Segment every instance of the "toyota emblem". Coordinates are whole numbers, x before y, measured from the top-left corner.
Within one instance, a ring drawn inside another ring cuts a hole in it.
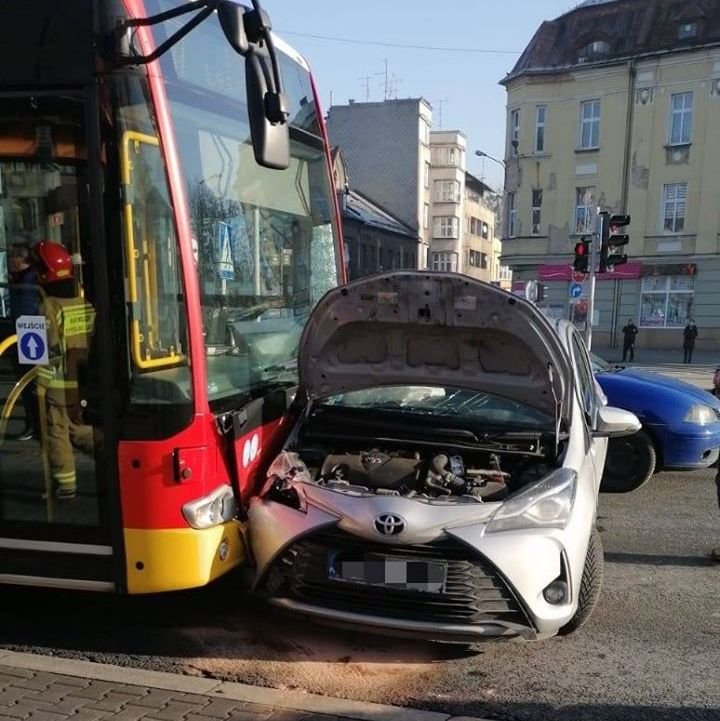
[[[400,516],[388,513],[384,513],[377,516],[374,521],[375,530],[380,534],[386,536],[392,536],[399,535],[406,528],[406,522]]]

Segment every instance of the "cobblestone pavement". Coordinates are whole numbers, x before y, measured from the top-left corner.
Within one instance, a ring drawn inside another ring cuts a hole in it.
[[[223,682],[205,677],[193,677],[28,654],[5,652],[0,649],[0,721],[275,721],[443,721],[483,721],[466,717],[451,717],[447,714],[316,696],[310,694]]]

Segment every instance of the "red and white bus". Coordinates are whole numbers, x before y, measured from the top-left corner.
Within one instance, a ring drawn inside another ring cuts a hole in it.
[[[52,473],[58,457],[58,426],[35,375],[42,370],[41,348],[8,319],[0,365],[0,403],[4,414],[0,452],[0,583],[138,593],[203,586],[245,560],[243,513],[260,467],[283,438],[284,420],[296,383],[296,353],[301,331],[316,300],[344,279],[343,252],[325,128],[311,72],[301,56],[269,32],[267,19],[255,2],[247,9],[230,0],[5,0],[0,7],[0,260],[18,246],[32,250],[40,243],[58,243],[71,257],[75,296],[94,310],[94,327],[79,381],[79,407],[67,413],[72,457],[63,459],[77,477],[75,497],[57,497]],[[34,437],[18,437],[23,423],[18,381],[39,405]],[[91,453],[75,449],[78,429],[92,434]],[[40,331],[39,341],[53,353],[52,339]]]

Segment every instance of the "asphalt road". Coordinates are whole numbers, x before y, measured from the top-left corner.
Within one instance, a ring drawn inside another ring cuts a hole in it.
[[[0,645],[8,648],[239,681],[255,684],[508,720],[564,719],[682,721],[720,719],[720,567],[707,559],[709,548],[720,543],[720,523],[711,471],[692,474],[661,474],[633,495],[601,496],[600,522],[606,553],[606,574],[601,600],[588,625],[570,637],[534,643],[500,642],[461,647],[376,638],[317,628],[293,618],[272,613],[243,596],[234,577],[201,591],[148,598],[111,597],[3,588],[0,606]]]

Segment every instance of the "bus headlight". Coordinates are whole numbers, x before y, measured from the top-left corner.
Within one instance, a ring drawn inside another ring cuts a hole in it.
[[[190,526],[196,529],[204,529],[219,525],[232,519],[236,516],[238,508],[233,489],[227,484],[214,490],[208,495],[185,504],[182,509],[183,515]]]

